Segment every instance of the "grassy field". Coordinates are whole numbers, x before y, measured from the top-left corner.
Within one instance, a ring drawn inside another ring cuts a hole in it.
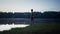
[[[56,34],[60,33],[60,23],[54,23],[56,24],[52,23],[48,23],[50,24],[36,24],[32,26],[30,26],[23,28],[14,28],[8,31],[6,31],[0,32],[0,34]]]

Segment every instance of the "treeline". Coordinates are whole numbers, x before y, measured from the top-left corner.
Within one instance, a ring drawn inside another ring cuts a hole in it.
[[[27,12],[23,13],[13,13],[9,12],[9,13],[4,12],[0,12],[0,18],[30,18],[31,15],[32,14]],[[52,11],[45,11],[44,13],[38,12],[34,12],[34,18],[60,18],[60,12]]]

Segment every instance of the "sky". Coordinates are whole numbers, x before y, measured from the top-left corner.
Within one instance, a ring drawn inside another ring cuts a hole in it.
[[[43,12],[46,11],[60,11],[60,0],[0,0],[0,12],[30,12],[31,8],[32,9],[35,11]]]

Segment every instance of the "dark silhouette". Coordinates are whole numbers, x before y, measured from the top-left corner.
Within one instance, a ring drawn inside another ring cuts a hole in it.
[[[34,18],[33,9],[31,9],[31,21],[30,25],[31,27],[34,23]]]
[[[29,19],[31,18],[31,21],[33,21],[33,19],[34,19],[35,22],[36,22],[35,19],[40,19],[41,20],[41,19],[54,19],[54,20],[50,20],[50,23],[51,21],[60,22],[60,12],[57,12],[57,11],[45,11],[44,13],[41,13],[41,12],[32,12],[32,17],[31,17],[31,13],[28,12],[25,12],[25,13],[11,13],[11,12],[7,13],[6,12],[0,12],[0,24],[11,24],[11,23],[15,23],[15,24],[21,24],[21,23],[26,22],[26,23],[29,23],[30,22],[30,20],[29,21],[27,21]],[[37,22],[39,22],[40,23],[39,20]],[[48,20],[45,20],[45,21],[48,21]],[[34,17],[34,18],[33,18]],[[27,19],[27,20],[26,20]],[[27,21],[27,22],[26,21]]]

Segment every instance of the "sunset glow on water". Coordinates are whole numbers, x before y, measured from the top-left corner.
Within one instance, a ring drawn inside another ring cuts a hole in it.
[[[0,31],[9,30],[13,28],[22,28],[30,25],[26,24],[9,24],[11,25],[7,24],[5,25],[0,25]]]

